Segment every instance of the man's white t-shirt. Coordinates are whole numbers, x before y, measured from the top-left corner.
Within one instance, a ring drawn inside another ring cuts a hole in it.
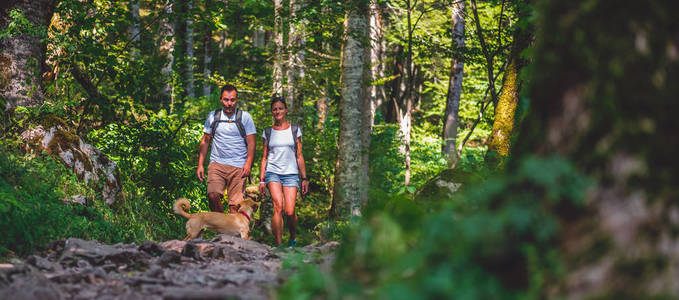
[[[242,168],[247,159],[247,148],[244,139],[240,134],[235,121],[236,113],[229,117],[224,114],[223,110],[219,110],[220,115],[220,121],[216,126],[214,135],[212,138],[212,142],[210,158],[210,162],[215,162],[226,165]],[[256,133],[256,129],[251,115],[243,110],[241,120],[247,136]],[[206,120],[204,127],[204,133],[211,134],[211,126],[214,119],[215,111],[211,111]],[[226,120],[232,120],[235,122],[220,122]]]
[[[296,156],[294,152],[294,145],[296,139],[302,136],[301,128],[298,128],[297,133],[297,137],[293,140],[291,126],[286,129],[280,130],[271,129],[271,140],[268,145],[268,154],[266,172],[271,172],[282,175],[289,174],[299,174]],[[263,132],[263,136],[266,144],[266,134]]]

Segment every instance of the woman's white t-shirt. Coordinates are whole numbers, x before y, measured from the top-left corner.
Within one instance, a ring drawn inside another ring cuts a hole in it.
[[[271,129],[271,140],[268,144],[268,154],[266,172],[272,172],[278,174],[299,174],[296,157],[294,150],[295,141],[292,137],[291,125],[287,129],[279,130]],[[302,136],[301,128],[298,128],[296,139]],[[266,140],[265,131],[262,136]]]

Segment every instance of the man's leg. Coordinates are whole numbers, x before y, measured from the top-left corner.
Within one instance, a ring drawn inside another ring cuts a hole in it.
[[[227,187],[227,195],[230,213],[238,213],[237,208],[238,204],[244,199],[244,195],[246,178],[241,177],[241,168],[230,166],[225,166],[227,171],[227,181],[226,179]]]
[[[224,212],[224,208],[222,204],[222,201],[223,195],[218,193],[212,192],[208,194],[209,206],[211,211],[223,213]]]
[[[215,163],[211,163],[208,167],[207,191],[208,193],[209,206],[211,211],[223,213],[224,212],[224,208],[222,204],[223,193],[226,187],[226,184],[224,168],[226,166]]]

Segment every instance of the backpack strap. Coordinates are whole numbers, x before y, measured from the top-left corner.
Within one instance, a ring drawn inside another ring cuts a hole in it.
[[[246,132],[244,126],[242,122],[242,110],[236,109],[236,115],[235,122],[241,136],[244,140],[247,149],[247,145]]]
[[[272,128],[273,127],[266,127],[264,130],[266,140],[267,152],[267,158],[270,151],[270,146],[269,148],[271,138]]]
[[[214,110],[214,114],[213,121],[211,125],[211,134],[214,139],[214,136],[217,125],[219,121],[220,123],[221,112],[220,114],[221,109],[222,108]]]
[[[295,157],[296,157],[297,147],[297,135],[299,127],[297,125],[291,124],[291,131],[293,139],[293,144],[294,144],[293,148]]]
[[[242,111],[238,109],[235,110],[236,115],[235,120],[221,120],[221,112],[220,114],[221,108],[214,111],[214,118],[211,127],[211,134],[214,138],[215,131],[218,123],[220,122],[235,123],[239,131],[239,132],[245,143],[247,149],[247,145],[246,132],[244,126],[242,122]]]

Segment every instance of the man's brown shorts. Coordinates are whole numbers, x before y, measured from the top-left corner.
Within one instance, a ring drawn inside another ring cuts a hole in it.
[[[208,193],[216,193],[224,195],[226,189],[228,193],[228,201],[229,205],[235,205],[241,202],[244,196],[245,184],[246,178],[241,176],[242,168],[212,162],[208,166],[208,175],[207,177]]]

